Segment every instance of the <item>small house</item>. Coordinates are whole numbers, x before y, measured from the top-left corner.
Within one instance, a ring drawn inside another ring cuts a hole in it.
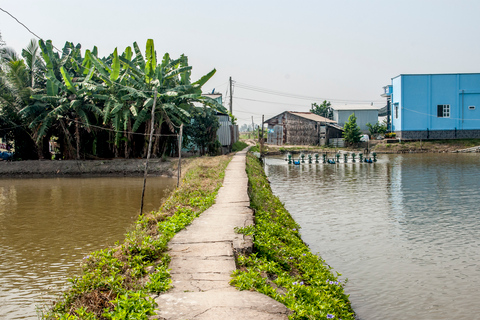
[[[265,121],[268,126],[267,144],[282,145],[323,145],[327,144],[329,139],[334,138],[341,138],[343,130],[335,121],[315,114],[310,112],[302,112],[286,111]]]
[[[348,120],[351,115],[355,114],[357,124],[362,132],[368,134],[370,129],[367,126],[367,122],[373,125],[378,122],[379,110],[382,107],[375,107],[371,104],[365,105],[358,104],[360,105],[332,105],[333,113],[333,118],[339,125],[343,127]]]
[[[402,74],[391,79],[391,85],[385,86],[383,96],[387,98],[388,114],[391,119],[389,130],[396,133],[397,138],[404,139],[447,139],[470,138],[480,138],[480,73],[458,73],[454,74]]]

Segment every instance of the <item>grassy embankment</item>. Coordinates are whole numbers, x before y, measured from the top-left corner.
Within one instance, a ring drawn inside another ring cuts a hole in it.
[[[189,164],[181,184],[157,211],[141,215],[121,245],[117,243],[114,247],[94,252],[85,258],[81,275],[71,280],[72,286],[54,306],[42,314],[44,319],[147,319],[153,312],[155,305],[149,295],[169,290],[171,281],[168,270],[169,257],[166,252],[168,241],[202,212],[212,205],[223,180],[225,169],[231,158],[230,156],[196,158]]]
[[[383,153],[431,153],[452,152],[458,150],[474,147],[480,145],[480,139],[451,139],[447,140],[438,140],[416,141],[403,141],[395,143],[387,143],[383,141],[380,143],[376,143],[372,148],[372,152]]]
[[[254,236],[254,254],[247,256],[239,256],[238,263],[242,268],[234,273],[232,284],[243,290],[256,290],[267,295],[284,304],[294,312],[289,319],[354,319],[354,314],[347,296],[344,292],[343,285],[338,279],[339,274],[334,275],[331,267],[315,254],[311,253],[308,247],[301,239],[298,226],[278,198],[273,195],[267,178],[258,159],[249,153],[247,157],[247,170],[249,182],[249,195],[251,199],[251,206],[255,211],[255,225],[239,229],[238,232]]]
[[[330,146],[311,146],[289,145],[278,146],[276,145],[265,145],[264,149],[264,153],[268,155],[276,155],[288,153],[296,154],[303,153],[334,153],[339,150],[342,150],[348,152],[364,152],[367,147],[370,152],[383,153],[435,153],[452,152],[473,147],[480,145],[480,139],[450,139],[448,140],[406,141],[387,142],[387,140],[372,140],[368,143],[366,142],[362,142],[355,146],[341,148],[337,148]]]

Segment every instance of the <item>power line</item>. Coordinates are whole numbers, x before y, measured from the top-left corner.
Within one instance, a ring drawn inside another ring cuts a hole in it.
[[[306,107],[310,107],[304,104],[295,104],[278,102],[262,100],[253,99],[238,97],[233,96],[235,97],[232,98],[237,99],[251,101],[263,103],[273,104],[284,105],[293,106]]]
[[[323,100],[332,101],[340,103],[364,103],[379,102],[384,100],[359,100],[337,99],[333,99],[301,95],[295,94],[278,91],[273,90],[242,83],[235,81],[236,86],[239,88],[266,94],[281,96],[296,99],[323,101]]]
[[[402,106],[402,110],[404,110],[408,111],[422,115],[423,115],[434,118],[438,118],[438,116],[433,114],[426,113],[414,110],[403,107]],[[447,118],[442,118],[445,119],[457,120],[468,121],[480,121],[480,119],[469,119],[455,118],[449,117]]]
[[[27,31],[36,37],[41,40],[43,40],[43,39],[32,31],[24,24],[20,21],[14,16],[12,14],[0,7],[0,10],[4,12],[14,19],[18,23],[24,27]],[[57,48],[56,47],[52,45],[58,52],[63,52]]]
[[[149,134],[134,132],[125,131],[112,129],[94,125],[85,123],[81,121],[73,119],[67,118],[65,119],[72,121],[73,121],[77,123],[82,124],[88,127],[92,127],[107,131],[111,131],[111,132],[128,134],[139,135],[148,136]],[[173,136],[177,137],[179,135],[177,134],[154,134],[152,135],[157,137],[166,136]]]

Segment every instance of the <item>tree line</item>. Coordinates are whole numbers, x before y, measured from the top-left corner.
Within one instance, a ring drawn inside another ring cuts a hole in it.
[[[120,157],[129,158],[146,156],[155,92],[157,97],[153,123],[155,136],[152,153],[157,156],[168,155],[178,151],[176,134],[181,123],[191,127],[193,117],[201,113],[196,103],[208,108],[210,114],[215,110],[228,113],[223,106],[211,98],[202,96],[202,86],[216,73],[215,69],[195,81],[191,81],[191,67],[185,54],[174,59],[167,53],[158,61],[153,40],[148,39],[144,55],[136,42],[121,54],[116,50],[106,57],[99,57],[97,47],[82,53],[81,45],[66,42],[62,50],[57,50],[51,41],[32,41],[22,52],[20,56],[5,46],[1,46],[0,75],[0,137],[13,142],[16,159],[46,159],[51,157],[51,149],[54,145],[56,156],[62,159],[87,159]]]

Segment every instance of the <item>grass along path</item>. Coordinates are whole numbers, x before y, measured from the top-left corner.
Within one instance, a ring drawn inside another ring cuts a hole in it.
[[[248,256],[239,256],[238,263],[240,269],[235,272],[231,283],[241,290],[255,290],[267,295],[284,304],[294,312],[288,319],[333,319],[354,320],[354,315],[348,297],[344,292],[343,285],[337,278],[340,274],[334,273],[330,266],[318,256],[310,252],[309,248],[301,239],[298,226],[278,198],[272,194],[271,188],[260,163],[250,152],[247,156],[247,171],[249,182],[249,194],[251,201],[251,206],[255,211],[255,225],[237,231],[254,237],[254,253]]]
[[[141,215],[125,238],[124,242],[103,250],[96,251],[85,257],[81,273],[78,277],[70,279],[71,287],[52,307],[42,312],[43,319],[145,319],[154,314],[155,304],[151,295],[169,290],[171,283],[168,267],[170,258],[166,252],[168,241],[214,203],[218,191],[222,183],[226,168],[232,156],[196,158],[188,164],[181,184],[157,211]]]

